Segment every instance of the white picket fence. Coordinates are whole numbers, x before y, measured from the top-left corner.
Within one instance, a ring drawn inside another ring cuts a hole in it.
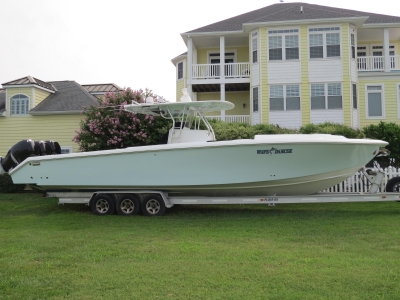
[[[322,191],[323,192],[337,193],[352,192],[367,192],[370,186],[369,182],[361,172],[358,172],[346,180],[341,183],[326,190]],[[385,174],[385,175],[380,187],[379,192],[385,192],[385,188],[388,180],[394,177],[400,176],[400,169],[397,169],[390,167],[382,170]],[[374,171],[376,171],[379,169],[373,168],[368,168]]]

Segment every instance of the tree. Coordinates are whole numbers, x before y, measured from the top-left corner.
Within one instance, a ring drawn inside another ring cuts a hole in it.
[[[390,123],[386,123],[381,121],[379,124],[371,124],[363,128],[364,133],[368,138],[375,139],[383,140],[389,143],[385,148],[391,153],[387,156],[379,157],[375,160],[380,164],[381,167],[385,167],[392,166],[398,168],[400,167],[400,125],[392,122]]]
[[[147,97],[153,97],[156,103],[158,96],[148,89],[134,90],[127,88],[122,91],[117,93],[106,93],[103,100],[98,100],[98,106],[85,107],[83,113],[86,117],[80,121],[80,130],[76,130],[76,134],[72,141],[78,143],[80,151],[92,151],[112,149],[146,145],[157,144],[163,135],[168,131],[170,122],[160,117],[155,117],[148,115],[137,114],[125,111],[122,107],[133,100],[139,103],[143,103]]]

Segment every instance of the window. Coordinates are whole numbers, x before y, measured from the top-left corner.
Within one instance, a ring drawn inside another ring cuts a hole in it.
[[[61,146],[61,154],[68,154],[73,152],[73,150],[72,146]]]
[[[320,84],[311,84],[311,110],[324,109],[342,109],[342,98],[341,83],[322,83]]]
[[[351,37],[351,51],[352,59],[355,59],[356,58],[355,51],[355,36],[352,32]]]
[[[353,82],[352,87],[352,95],[353,105],[353,109],[357,109],[358,106],[357,101],[357,84],[354,84]]]
[[[271,85],[270,88],[270,110],[273,111],[299,110],[300,110],[300,90],[299,85]]]
[[[254,87],[253,90],[253,112],[258,112],[259,110],[259,102],[258,87]]]
[[[257,55],[258,46],[257,33],[253,33],[252,36],[252,61],[253,63],[257,63],[258,61],[258,53]]]
[[[183,78],[183,62],[178,63],[178,67],[177,65],[178,71],[177,69],[178,74],[177,76],[178,80]]]
[[[286,60],[299,59],[299,42],[298,31],[296,28],[291,30],[280,30],[268,31],[269,39],[268,37],[269,45],[269,60]]]
[[[383,95],[382,86],[380,85],[371,85],[366,87],[367,98],[367,116],[373,118],[380,118],[384,117],[383,112]]]
[[[12,115],[26,115],[29,110],[29,99],[26,95],[18,94],[10,98],[11,114]]]
[[[321,58],[336,57],[340,57],[340,27],[333,27],[331,28],[309,28],[309,40],[310,54],[310,58]]]

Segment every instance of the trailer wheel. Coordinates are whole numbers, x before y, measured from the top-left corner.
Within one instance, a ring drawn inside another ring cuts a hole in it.
[[[128,194],[124,194],[117,197],[116,208],[119,215],[127,216],[136,215],[139,213],[140,207],[140,203],[138,199],[135,195]]]
[[[164,201],[160,195],[152,194],[150,194],[144,198],[142,205],[142,211],[145,216],[162,216],[165,212],[166,209]]]
[[[400,177],[392,177],[387,183],[386,188],[386,192],[390,192],[390,193],[394,192],[396,193],[400,192]]]
[[[92,210],[94,214],[102,216],[105,215],[110,215],[114,213],[115,209],[115,201],[109,196],[105,194],[98,194],[91,202],[91,204]]]

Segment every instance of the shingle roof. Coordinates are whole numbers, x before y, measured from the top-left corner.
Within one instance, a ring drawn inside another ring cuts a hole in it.
[[[55,93],[50,95],[36,106],[36,107],[29,111],[29,113],[51,112],[74,111],[82,111],[84,106],[98,105],[98,99],[92,95],[84,88],[81,85],[74,81],[60,81],[56,82],[48,82],[51,84],[58,90]]]
[[[225,31],[241,31],[244,24],[268,22],[297,21],[306,20],[329,19],[368,17],[366,24],[400,23],[400,17],[378,14],[345,9],[331,7],[298,2],[300,3],[278,3],[224,20],[202,27],[193,30],[185,33],[200,33]],[[301,7],[303,7],[303,13],[299,12]]]
[[[0,114],[5,111],[5,104],[6,96],[5,89],[0,89]]]
[[[97,93],[116,92],[124,90],[117,85],[113,83],[108,83],[110,84],[91,84],[81,85],[90,93]]]
[[[51,84],[47,82],[45,82],[41,80],[30,76],[28,76],[18,79],[5,83],[1,84],[4,86],[11,85],[25,85],[34,84],[52,91],[57,91],[57,89]]]

